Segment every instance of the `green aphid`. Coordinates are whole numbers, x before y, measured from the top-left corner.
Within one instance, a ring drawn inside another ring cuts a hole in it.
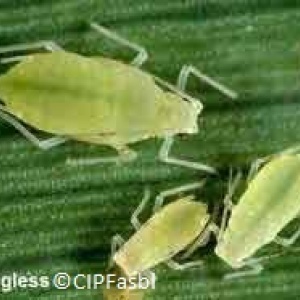
[[[179,76],[177,88],[138,68],[144,63],[148,56],[146,50],[118,36],[94,23],[90,25],[100,33],[138,52],[137,56],[130,65],[111,59],[103,57],[85,57],[81,55],[65,51],[52,41],[4,47],[0,48],[0,54],[7,54],[11,52],[32,50],[38,48],[45,48],[52,53],[38,53],[25,56],[8,57],[1,59],[2,63],[18,62],[18,64],[10,68],[8,72],[0,77],[0,98],[3,104],[0,108],[0,116],[14,126],[36,145],[43,149],[48,149],[70,140],[74,140],[103,145],[112,146],[120,155],[116,157],[76,159],[68,161],[75,164],[91,164],[99,162],[116,162],[136,159],[136,153],[127,145],[153,137],[163,138],[164,142],[158,156],[162,161],[195,168],[209,172],[215,172],[214,168],[199,163],[191,162],[170,157],[169,153],[173,142],[173,137],[178,134],[196,134],[198,130],[197,119],[202,110],[203,106],[199,100],[191,97],[184,93],[188,78],[192,74],[212,85],[227,95],[234,98],[236,94],[217,83],[194,68],[189,66],[184,66]],[[41,131],[55,135],[55,137],[42,141],[29,131],[21,122]]]
[[[249,270],[241,271],[226,275],[225,278],[230,278],[256,274],[260,273],[263,268],[260,262],[276,255],[267,256],[259,258],[253,258],[254,254],[265,245],[274,242],[287,247],[294,243],[300,235],[300,228],[289,238],[283,238],[278,236],[288,223],[299,217],[300,209],[300,155],[294,153],[299,150],[297,148],[280,153],[271,157],[267,163],[258,171],[259,165],[267,159],[261,160],[253,165],[248,187],[235,206],[228,196],[226,199],[222,225],[215,253],[231,267],[237,269],[249,266]],[[231,210],[233,210],[226,227],[227,214]]]
[[[138,216],[141,212],[149,199],[149,193],[147,192],[142,202],[132,216],[131,221],[137,232],[132,236],[126,242],[118,235],[114,237],[112,245],[112,254],[111,265],[117,273],[125,274],[128,278],[142,274],[148,276],[150,270],[160,263],[164,263],[173,269],[180,270],[193,267],[202,266],[203,262],[198,260],[190,262],[180,263],[173,258],[180,253],[181,257],[187,258],[190,249],[194,249],[204,245],[208,242],[210,233],[214,229],[211,228],[210,215],[207,210],[207,204],[193,200],[193,196],[183,196],[168,204],[162,206],[166,197],[201,187],[204,183],[194,183],[163,192],[157,196],[152,216],[142,225],[138,219]],[[106,299],[110,300],[115,299],[121,299],[111,297],[118,294],[118,289],[105,290]],[[120,290],[118,295],[124,295],[124,291]]]

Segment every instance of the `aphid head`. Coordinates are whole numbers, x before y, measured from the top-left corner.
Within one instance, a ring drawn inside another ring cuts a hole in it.
[[[195,99],[195,100],[188,101],[182,98],[176,94],[168,92],[166,92],[166,105],[168,109],[168,112],[166,112],[165,117],[167,117],[167,126],[172,128],[173,134],[177,134],[181,133],[186,134],[194,134],[198,132],[198,125],[197,121],[198,117],[201,112],[203,107],[201,103]]]

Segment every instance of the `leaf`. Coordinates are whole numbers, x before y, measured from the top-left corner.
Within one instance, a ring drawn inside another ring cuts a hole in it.
[[[38,1],[34,0],[18,1],[3,0],[0,4],[0,46],[40,40],[54,40],[69,50],[90,56],[105,55],[129,61],[132,53],[104,40],[89,28],[88,23],[92,19],[147,48],[151,58],[143,68],[174,83],[182,64],[192,64],[205,73],[238,92],[241,96],[235,101],[227,100],[203,84],[200,90],[197,80],[192,80],[189,90],[191,94],[201,97],[205,107],[200,124],[201,130],[198,135],[176,141],[174,152],[178,155],[213,165],[222,171],[222,181],[213,181],[209,189],[203,191],[203,200],[212,203],[221,200],[226,188],[229,166],[246,169],[255,158],[270,154],[299,143],[300,116],[299,53],[300,6],[297,0],[247,1],[230,0],[186,1],[130,0],[104,1],[94,0]],[[141,155],[136,162],[119,167],[106,165],[74,168],[66,167],[64,163],[67,157],[97,156],[110,155],[110,150],[73,142],[47,152],[36,149],[13,129],[1,121],[0,128],[0,145],[1,255],[0,259],[1,275],[8,275],[14,272],[49,275],[62,271],[72,274],[103,273],[106,267],[110,252],[110,238],[117,232],[128,238],[133,232],[129,222],[130,215],[141,199],[145,185],[149,185],[154,194],[162,190],[199,179],[200,173],[159,163],[156,158],[160,140],[151,140],[134,145]],[[147,299],[215,299],[297,299],[299,295],[300,263],[295,249],[267,262],[262,275],[233,281],[223,281],[221,276],[230,271],[213,253],[213,244],[199,252],[205,261],[205,267],[200,270],[173,272],[163,266],[157,268],[158,281],[155,289],[147,294]],[[21,289],[6,295],[12,299],[101,299],[101,290],[76,289],[58,290],[53,287],[49,289]],[[278,252],[280,248],[273,245],[262,251],[266,254]]]

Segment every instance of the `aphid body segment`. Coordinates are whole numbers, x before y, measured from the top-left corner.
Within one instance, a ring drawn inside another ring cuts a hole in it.
[[[155,266],[160,263],[167,261],[181,251],[185,249],[195,241],[204,230],[209,220],[209,215],[205,204],[193,201],[188,197],[179,199],[165,206],[151,217],[114,255],[113,260],[129,277],[147,270]]]
[[[282,154],[277,156],[265,165],[250,182],[248,187],[238,202],[234,207],[226,229],[215,250],[216,254],[226,262],[233,268],[238,268],[246,265],[247,259],[252,257],[255,252],[265,245],[282,238],[276,238],[278,234],[287,224],[298,216],[300,211],[300,157],[297,155]],[[285,240],[291,242],[298,237],[299,233],[298,231],[291,240]]]

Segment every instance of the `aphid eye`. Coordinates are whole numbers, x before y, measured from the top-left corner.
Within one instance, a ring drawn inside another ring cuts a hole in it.
[[[0,105],[2,106],[6,106],[5,102],[4,101],[0,99]]]

